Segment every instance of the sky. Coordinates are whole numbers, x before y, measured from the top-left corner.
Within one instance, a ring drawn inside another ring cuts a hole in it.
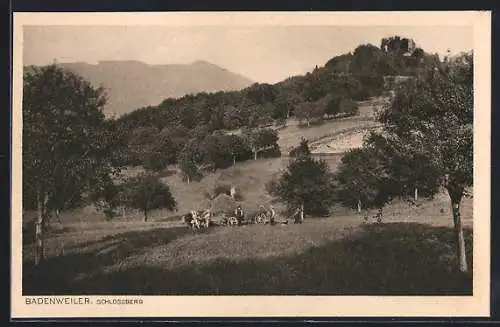
[[[24,26],[23,41],[23,65],[46,65],[56,60],[60,62],[80,62],[95,63],[101,60],[136,60],[151,64],[185,64],[200,60],[205,60],[261,83],[274,83],[291,76],[302,74],[312,70],[316,65],[321,66],[335,56],[353,51],[358,45],[370,43],[379,46],[382,37],[397,35],[411,38],[427,52],[443,55],[449,48],[453,54],[473,49],[473,32],[471,26],[359,26],[240,26],[88,26]]]

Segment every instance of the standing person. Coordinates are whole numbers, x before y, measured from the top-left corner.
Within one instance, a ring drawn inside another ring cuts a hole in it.
[[[238,224],[241,225],[244,219],[244,213],[242,208],[239,204],[235,210],[235,215],[238,221]]]
[[[294,219],[294,223],[297,224],[301,224],[303,222],[304,218],[304,213],[303,206],[299,206],[301,207],[298,207],[293,215]]]
[[[210,209],[205,209],[202,214],[202,218],[204,222],[206,228],[208,228],[210,224],[211,217],[211,213]]]
[[[270,223],[273,224],[274,224],[275,218],[275,211],[273,206],[271,204],[270,206]]]
[[[192,218],[191,220],[191,224],[194,230],[195,228],[199,229],[200,227],[199,219],[198,214],[195,210],[191,210],[190,213]]]

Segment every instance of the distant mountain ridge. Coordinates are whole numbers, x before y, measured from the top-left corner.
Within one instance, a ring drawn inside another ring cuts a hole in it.
[[[162,65],[150,64],[135,60],[119,61],[104,60],[94,64],[81,62],[65,63],[59,63],[60,66],[73,71],[89,81],[96,87],[101,85],[106,88],[109,100],[105,108],[106,114],[120,116],[142,107],[157,105],[166,98],[176,98],[192,93],[240,90],[255,83],[246,77],[229,71],[217,65],[201,60],[188,64],[166,64]]]

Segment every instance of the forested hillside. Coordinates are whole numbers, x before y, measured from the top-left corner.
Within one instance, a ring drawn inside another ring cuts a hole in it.
[[[167,165],[176,162],[187,165],[209,165],[214,168],[222,168],[233,161],[246,160],[261,149],[263,154],[277,155],[280,151],[274,145],[267,137],[260,137],[257,127],[270,129],[263,132],[272,135],[274,129],[284,126],[288,118],[293,117],[305,126],[325,120],[355,115],[358,111],[356,101],[361,101],[384,93],[391,80],[391,76],[412,76],[439,59],[436,55],[425,54],[422,49],[411,46],[414,42],[405,38],[394,37],[381,40],[381,48],[371,44],[359,45],[353,52],[332,58],[324,65],[302,76],[294,76],[275,84],[256,83],[240,91],[208,93],[203,92],[193,95],[187,95],[177,99],[171,98],[165,99],[159,105],[140,108],[116,120],[119,128],[127,131],[127,141],[130,146],[126,162],[130,165],[144,165],[153,169],[161,169]],[[222,151],[214,159],[212,155],[199,155],[210,147]],[[233,136],[226,136],[222,131],[232,131]]]

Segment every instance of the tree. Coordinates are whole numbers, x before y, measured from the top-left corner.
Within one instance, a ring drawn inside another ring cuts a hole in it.
[[[278,147],[277,143],[279,139],[278,133],[274,130],[269,128],[260,128],[246,133],[245,138],[250,146],[251,149],[254,154],[254,160],[257,160],[258,153],[263,151],[276,149]]]
[[[35,226],[35,265],[44,260],[44,226],[51,212],[56,209],[60,209],[63,204],[75,196],[74,192],[81,194],[104,177],[119,172],[116,168],[121,149],[123,139],[113,126],[113,121],[106,121],[102,109],[107,100],[103,88],[94,88],[80,76],[54,65],[44,67],[32,67],[25,71],[23,82],[23,191],[34,196],[38,214]]]
[[[326,162],[322,160],[315,160],[309,155],[304,154],[293,159],[289,163],[286,170],[279,178],[276,184],[271,188],[273,193],[286,203],[291,209],[303,206],[305,213],[316,215],[322,215],[328,213],[329,206],[332,205],[335,200],[334,196],[333,177]]]
[[[203,154],[199,148],[198,139],[190,139],[183,148],[179,155],[178,161],[183,180],[184,180],[189,184],[193,180],[201,180],[202,176],[203,176],[200,170],[199,165],[201,165],[203,161]]]
[[[297,106],[294,111],[294,115],[301,121],[305,121],[308,127],[309,127],[312,120],[316,118],[316,119],[322,117],[325,112],[325,108],[324,107],[311,102],[303,102],[298,105]]]
[[[132,130],[130,134],[129,141],[129,152],[132,157],[132,162],[142,164],[146,158],[151,152],[159,131],[156,127],[140,127]]]
[[[107,219],[112,219],[116,214],[115,210],[120,206],[124,204],[124,189],[123,184],[118,183],[109,176],[101,179],[100,182],[95,185],[91,191],[89,196],[96,204],[97,209],[102,211],[105,215]]]
[[[368,147],[372,150],[374,156],[384,165],[388,179],[390,179],[391,188],[390,190],[391,196],[406,197],[412,196],[416,202],[419,194],[425,197],[431,197],[438,192],[440,187],[439,180],[439,172],[426,155],[400,144],[395,140],[386,135],[384,136],[374,132],[365,140],[365,148]]]
[[[296,147],[291,150],[289,155],[291,156],[289,157],[295,157],[310,156],[311,154],[308,143],[308,140],[304,138],[302,138],[300,144]]]
[[[341,159],[341,163],[335,176],[338,186],[338,192],[339,200],[346,205],[352,207],[357,207],[358,213],[360,213],[362,209],[366,209],[374,207],[382,207],[389,198],[389,193],[387,192],[392,186],[389,182],[387,168],[384,162],[373,148],[366,147],[359,149],[353,149],[347,152]]]
[[[242,137],[235,135],[228,135],[225,140],[227,142],[233,156],[233,165],[238,161],[244,161],[249,160],[252,156],[252,150],[249,144],[245,142],[245,141]]]
[[[228,137],[225,135],[208,135],[205,139],[200,145],[203,157],[203,162],[211,166],[214,170],[219,169],[223,169],[229,167],[233,162],[234,157]]]
[[[378,69],[380,60],[384,57],[384,53],[377,47],[371,44],[364,44],[357,47],[354,51],[351,66],[350,68],[353,74],[360,75],[375,75],[378,73]]]
[[[160,181],[156,175],[143,173],[130,179],[124,188],[125,192],[124,201],[125,205],[131,208],[141,210],[144,215],[144,221],[147,221],[149,212],[154,209],[166,208],[171,211],[177,210],[177,203],[168,186]]]
[[[390,105],[381,112],[379,119],[384,125],[384,130],[380,137],[385,139],[401,156],[419,158],[432,168],[435,183],[440,185],[447,190],[451,202],[456,240],[457,258],[459,265],[459,270],[463,272],[468,270],[460,211],[460,205],[467,188],[473,184],[473,59],[472,54],[464,54],[459,60],[452,62],[445,61],[439,65],[434,67],[414,80],[410,80],[399,89]],[[423,174],[416,174],[415,182],[421,179]]]
[[[181,148],[180,148],[179,144],[175,143],[173,139],[172,139],[168,130],[156,134],[154,139],[147,152],[144,156],[143,162],[144,168],[157,172],[158,172],[164,169],[170,164],[174,164],[177,160],[177,155]]]

